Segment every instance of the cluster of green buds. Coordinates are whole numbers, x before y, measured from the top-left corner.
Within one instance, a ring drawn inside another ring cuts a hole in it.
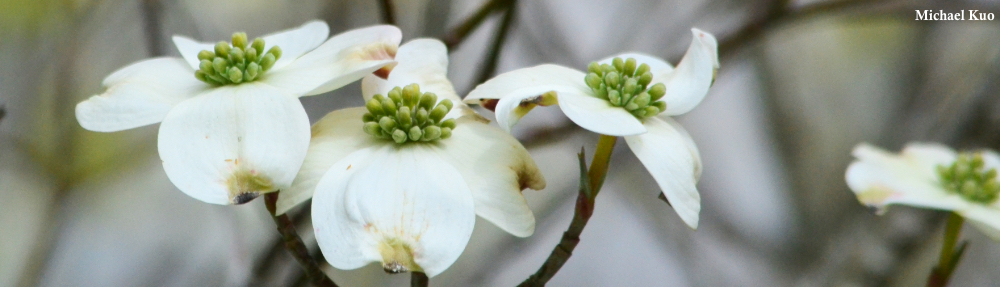
[[[455,119],[442,120],[453,106],[451,100],[445,99],[438,103],[436,94],[428,92],[421,94],[419,85],[411,84],[402,88],[396,87],[388,93],[388,97],[378,94],[366,103],[367,112],[363,117],[364,124],[363,128],[366,133],[379,138],[390,139],[399,144],[409,142],[426,142],[449,138],[456,125]]]
[[[955,162],[949,166],[939,165],[937,169],[938,174],[945,189],[949,191],[957,194],[970,201],[986,204],[990,204],[996,201],[1000,196],[1000,185],[997,181],[997,169],[986,169],[984,161],[981,153],[961,153]]]
[[[233,33],[231,44],[223,41],[218,42],[214,47],[214,51],[202,50],[198,55],[200,62],[199,70],[195,72],[195,77],[204,82],[214,85],[227,85],[253,81],[257,79],[265,72],[272,68],[275,63],[281,56],[281,49],[277,46],[272,47],[264,54],[265,43],[263,39],[257,38],[249,44],[246,33]]]
[[[611,64],[599,64],[593,61],[588,67],[588,73],[585,78],[585,82],[594,92],[597,97],[607,100],[614,106],[622,107],[638,118],[642,118],[654,116],[666,110],[666,103],[658,100],[663,97],[666,91],[666,86],[660,82],[650,86],[653,77],[649,65],[645,64],[638,65],[634,58],[623,59],[616,57]]]

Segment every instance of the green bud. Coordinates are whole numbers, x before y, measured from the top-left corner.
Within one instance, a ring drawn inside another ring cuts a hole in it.
[[[372,99],[367,102],[366,105],[367,110],[372,114],[377,116],[380,115],[384,115],[384,113],[380,101],[376,99]]]
[[[635,94],[637,91],[638,87],[638,83],[636,79],[634,78],[628,78],[625,82],[623,89],[623,93],[628,94]]]
[[[967,195],[971,195],[975,193],[977,191],[977,187],[978,187],[975,181],[971,180],[966,180],[962,185],[960,191],[960,193]]]
[[[603,82],[599,85],[601,86],[598,89],[594,89],[595,96],[599,98],[607,100],[608,98],[608,90]]]
[[[415,84],[411,84],[406,86],[402,89],[402,98],[405,99],[410,99],[417,98],[421,97],[420,89],[419,85]]]
[[[650,71],[650,66],[644,63],[639,65],[635,72],[635,75],[642,75]]]
[[[408,137],[407,133],[402,130],[398,129],[396,129],[391,134],[393,139],[397,144],[401,144],[406,142],[408,138]]]
[[[593,89],[598,89],[600,88],[600,84],[604,83],[603,82],[601,78],[598,74],[592,72],[588,74],[587,74],[585,78],[585,81],[587,85]]]
[[[263,52],[265,47],[265,41],[261,38],[255,38],[251,46],[253,48],[258,52]]]
[[[216,57],[213,61],[213,66],[215,73],[220,74],[222,74],[228,72],[228,61],[222,58],[218,57]]]
[[[267,54],[261,59],[260,64],[263,71],[267,71],[272,68],[275,62],[276,62],[276,58],[271,54]]]
[[[615,106],[621,106],[622,101],[621,96],[617,90],[609,90],[608,92],[608,96],[609,102],[610,102]]]
[[[615,69],[616,71],[621,72],[624,70],[624,60],[619,57],[615,57],[612,61],[612,65]]]
[[[400,106],[396,114],[397,120],[398,120],[400,125],[404,127],[410,127],[412,124],[412,119],[410,109],[408,106]]]
[[[651,82],[653,78],[653,74],[649,72],[645,72],[639,76],[638,84],[642,87],[648,87],[648,86]]]
[[[383,116],[379,121],[379,125],[382,129],[384,131],[388,133],[393,131],[393,130],[396,126],[396,122],[388,116]]]
[[[393,91],[390,91],[388,94],[388,98],[394,102],[401,103],[402,103],[402,93],[393,93]]]
[[[601,74],[605,76],[609,73],[612,72],[616,72],[616,71],[614,67],[608,64],[602,64],[601,67],[602,72]]]
[[[421,107],[420,106],[415,114],[416,121],[418,125],[424,125],[427,121],[429,117],[429,114],[425,108]]]
[[[231,48],[229,44],[229,43],[224,42],[220,41],[215,46],[215,54],[219,57],[228,57],[229,52]]]
[[[242,48],[238,47],[233,47],[230,51],[229,55],[229,59],[234,63],[239,63],[244,61],[244,52]]]
[[[243,49],[247,47],[248,41],[246,33],[242,32],[237,32],[232,35],[232,46],[237,47]]]
[[[448,113],[448,110],[446,106],[440,104],[434,108],[430,113],[430,118],[434,123],[440,122],[443,117]]]
[[[649,106],[651,98],[650,96],[647,92],[643,92],[638,95],[631,101],[634,103],[639,107],[644,107]]]
[[[249,75],[249,81],[251,81],[257,77],[260,71],[260,67],[257,63],[253,62],[252,62],[247,65],[247,75]]]
[[[424,93],[421,97],[420,99],[419,106],[424,109],[431,110],[434,106],[437,101],[437,97],[436,94],[432,93]]]
[[[228,75],[228,79],[232,82],[237,84],[242,82],[243,78],[243,74],[241,70],[236,67],[231,67],[229,70]]]
[[[416,141],[420,140],[423,134],[423,132],[420,127],[416,126],[414,126],[409,129],[408,137],[410,141]]]
[[[388,115],[393,115],[397,112],[396,111],[398,108],[394,101],[391,99],[385,99],[381,102],[383,109],[383,111]]]
[[[633,58],[629,58],[625,60],[623,73],[627,76],[634,76],[637,65],[637,61]]]
[[[606,83],[609,88],[618,88],[619,86],[620,75],[616,72],[611,72],[606,74],[605,75],[604,82]]]
[[[370,122],[365,122],[363,128],[364,132],[370,135],[375,136],[379,136],[381,127],[378,123],[372,121]]]
[[[432,125],[425,128],[424,128],[422,137],[421,138],[422,141],[429,141],[436,140],[440,138],[442,133],[442,128],[435,126]]]
[[[663,97],[665,94],[666,90],[666,86],[662,83],[656,83],[658,84],[654,84],[649,90],[648,93],[649,93],[651,97],[651,101],[656,101]]]
[[[652,106],[649,106],[645,107],[645,111],[646,111],[644,116],[653,116],[658,114],[662,111],[657,108],[658,107]]]
[[[208,60],[210,61],[215,58],[215,54],[212,52],[207,50],[203,50],[199,52],[198,57],[199,60]]]
[[[363,122],[373,122],[375,121],[375,117],[373,114],[369,113],[365,113],[362,117]]]
[[[213,84],[212,80],[210,80],[202,70],[199,70],[195,72],[195,77],[200,81],[208,83]]]
[[[268,54],[270,54],[274,56],[275,60],[280,59],[281,55],[282,57],[282,52],[281,48],[277,46],[273,46],[267,53]]]
[[[207,60],[201,60],[199,65],[199,69],[205,73],[206,73],[210,74],[215,72],[212,61],[205,59]]]
[[[631,111],[636,110],[640,108],[634,101],[629,101],[624,107],[626,110]]]
[[[976,154],[976,155],[972,157],[971,164],[971,165],[974,169],[978,169],[984,167],[984,162],[983,158],[981,154]]]
[[[456,119],[448,119],[439,124],[443,128],[447,127],[445,128],[455,129],[455,128],[457,124],[455,120]]]
[[[444,105],[446,108],[446,112],[450,111],[453,107],[453,104],[451,100],[449,99],[444,99],[438,104],[440,105]]]
[[[250,47],[245,50],[245,58],[250,62],[254,62],[258,60],[257,50],[252,47]]]
[[[667,104],[663,101],[652,102],[651,106],[656,107],[659,111],[660,112],[666,111]]]
[[[441,128],[441,139],[445,139],[450,138],[450,137],[452,133],[452,129],[444,127],[445,128]]]
[[[986,180],[992,180],[996,178],[998,174],[996,169],[990,169],[984,174],[983,178]]]
[[[640,118],[646,117],[647,116],[646,111],[646,109],[637,109],[635,110],[631,110],[630,113],[634,116]]]
[[[591,62],[588,66],[588,72],[592,73],[597,74],[598,77],[603,74],[600,65],[596,62]]]

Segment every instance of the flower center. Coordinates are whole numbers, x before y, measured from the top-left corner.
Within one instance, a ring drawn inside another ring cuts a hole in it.
[[[413,251],[409,244],[397,238],[388,238],[379,242],[379,251],[383,258],[382,260],[384,271],[391,274],[395,274],[413,271],[422,271],[422,269],[414,262]]]
[[[454,119],[442,120],[454,105],[449,99],[445,99],[438,103],[436,94],[428,92],[421,94],[418,84],[411,84],[402,88],[396,87],[388,93],[388,97],[378,94],[366,103],[366,108],[370,111],[363,116],[364,125],[363,129],[366,133],[379,138],[390,139],[399,144],[410,142],[427,142],[449,138],[457,123]]]
[[[202,81],[216,86],[227,85],[233,85],[256,80],[265,72],[272,68],[275,62],[281,57],[282,51],[278,46],[273,46],[264,54],[265,42],[260,38],[255,38],[252,43],[248,43],[246,33],[233,33],[231,44],[223,41],[218,42],[214,47],[214,51],[202,50],[198,55],[200,62],[199,70],[195,72],[195,77]]]
[[[634,58],[623,59],[615,57],[611,65],[592,62],[588,67],[588,73],[585,78],[585,82],[594,92],[597,97],[607,100],[614,106],[621,107],[640,119],[657,115],[666,109],[666,103],[658,100],[664,96],[666,89],[665,84],[659,83],[650,86],[653,76],[647,64],[638,65]]]
[[[955,162],[949,166],[941,165],[937,166],[937,171],[943,185],[949,192],[957,194],[970,201],[986,204],[990,204],[996,201],[1000,196],[1000,185],[997,181],[997,169],[986,169],[984,166],[984,161],[981,153],[970,153],[966,152],[960,154]]]

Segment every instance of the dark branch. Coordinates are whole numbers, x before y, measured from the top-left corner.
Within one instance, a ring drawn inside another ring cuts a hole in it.
[[[306,275],[313,286],[329,286],[336,287],[337,285],[322,271],[297,233],[294,224],[287,214],[275,215],[276,206],[275,205],[280,192],[273,192],[265,195],[265,204],[275,223],[279,232],[282,236],[286,248],[303,268]]]
[[[477,79],[476,84],[485,82],[494,74],[498,62],[502,47],[506,39],[513,22],[515,15],[516,0],[513,0],[509,3],[503,19],[499,27],[485,61],[483,64]]]
[[[163,7],[159,0],[142,0],[143,23],[146,40],[147,51],[150,56],[156,57],[164,55],[161,36],[162,35],[161,22]]]
[[[429,279],[424,272],[411,272],[411,287],[427,287],[429,283]]]
[[[449,31],[449,32],[440,38],[442,40],[450,51],[457,47],[472,31],[485,21],[486,18],[495,11],[507,5],[512,0],[488,0],[490,1],[484,4],[471,16],[465,20],[458,26]]]
[[[381,7],[382,13],[382,19],[384,23],[391,25],[396,25],[395,8],[391,0],[381,0],[379,2]]]

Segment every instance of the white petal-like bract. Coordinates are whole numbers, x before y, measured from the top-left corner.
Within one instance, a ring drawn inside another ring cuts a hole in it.
[[[698,226],[700,207],[700,196],[697,190],[696,185],[701,172],[700,155],[689,136],[679,124],[668,118],[652,117],[645,119],[644,125],[650,131],[644,134],[624,137],[629,147],[654,178],[673,208],[684,222],[695,230]]]
[[[613,106],[606,100],[583,94],[561,93],[559,99],[559,106],[566,116],[578,125],[588,130],[601,134],[615,136],[626,136],[642,134],[648,131],[637,118],[622,108]]]
[[[664,83],[666,87],[666,93],[662,99],[667,105],[667,109],[664,113],[668,115],[678,115],[686,113],[693,109],[703,100],[714,81],[715,73],[719,66],[716,39],[710,34],[697,29],[692,29],[693,39],[685,55],[677,66]]]
[[[89,130],[103,132],[119,131],[160,122],[174,105],[186,99],[193,97],[210,86],[196,79],[193,70],[180,58],[154,58],[129,65],[109,75],[102,84],[107,90],[76,105],[76,116],[82,127]]]
[[[391,145],[385,145],[359,150],[337,162],[318,183],[313,201],[312,215],[317,242],[325,257],[332,266],[341,269],[355,269],[373,262],[381,262],[385,269],[393,272],[422,271],[432,277],[444,271],[458,258],[467,244],[475,224],[475,209],[472,194],[457,170],[424,146],[414,145],[401,148]]]
[[[306,154],[310,135],[308,117],[296,97],[262,83],[247,83],[242,85],[220,87],[179,104],[167,114],[159,130],[158,141],[159,154],[168,177],[175,186],[188,195],[205,202],[217,204],[238,204],[246,202],[261,194],[290,186]]]

